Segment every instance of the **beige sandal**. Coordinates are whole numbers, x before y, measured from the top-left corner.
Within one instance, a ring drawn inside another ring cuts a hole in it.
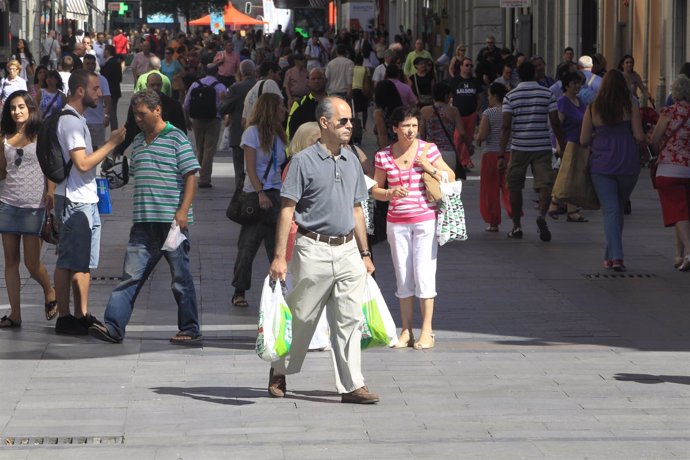
[[[414,347],[415,343],[413,335],[409,330],[403,330],[401,334],[398,339],[398,342],[391,348],[403,348]]]
[[[425,349],[433,348],[435,345],[435,334],[428,332],[420,332],[420,337],[414,345],[414,348],[418,350]]]

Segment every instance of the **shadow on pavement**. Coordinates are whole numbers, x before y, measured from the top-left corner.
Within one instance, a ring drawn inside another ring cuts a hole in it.
[[[262,389],[247,387],[152,387],[151,390],[158,394],[184,397],[207,402],[226,405],[239,406],[255,404],[255,401],[246,400],[248,399],[269,398],[266,389]],[[290,391],[285,396],[285,400],[297,400],[318,403],[340,403],[340,395],[335,392],[331,392],[315,390],[313,391],[298,391],[294,392]],[[330,396],[338,399],[328,399],[322,396]]]
[[[615,379],[621,381],[633,381],[638,383],[647,384],[672,383],[683,385],[690,385],[690,376],[657,375],[649,374],[639,374],[619,373],[614,376]]]

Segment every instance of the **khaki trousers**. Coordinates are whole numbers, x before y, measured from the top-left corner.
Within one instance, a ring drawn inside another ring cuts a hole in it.
[[[210,184],[211,180],[214,156],[217,150],[217,146],[221,125],[221,119],[214,118],[209,120],[193,119],[192,123],[195,139],[196,155],[201,167],[200,171],[199,184],[206,185]]]
[[[355,240],[339,246],[331,246],[326,243],[313,240],[303,235],[298,234],[295,242],[293,255],[289,265],[289,269],[295,286],[285,299],[293,314],[291,351],[287,356],[273,364],[276,373],[285,375],[299,373],[323,308],[327,305],[326,314],[330,328],[332,352],[335,371],[336,386],[339,393],[351,392],[365,385],[361,370],[361,333],[360,326],[363,320],[362,303],[366,278],[366,271]]]

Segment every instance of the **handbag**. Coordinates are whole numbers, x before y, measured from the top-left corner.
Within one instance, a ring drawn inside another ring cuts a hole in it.
[[[46,214],[41,228],[40,235],[43,241],[49,244],[57,245],[59,241],[59,227],[54,215],[50,212],[46,212]]]
[[[439,120],[441,126],[456,156],[456,160],[458,158],[458,154],[452,137],[448,131],[444,123],[436,106],[432,104],[432,106]],[[455,169],[456,179],[466,180],[467,176],[465,168],[459,165]]]
[[[599,199],[594,189],[589,170],[589,161],[590,153],[588,148],[585,148],[574,142],[568,142],[565,150],[561,159],[561,165],[555,182],[553,188],[552,193],[555,198],[585,209],[596,210],[600,208]]]
[[[244,178],[236,189],[226,211],[226,217],[232,221],[241,225],[251,224],[259,222],[262,217],[258,192],[243,192]],[[274,162],[274,157],[272,156],[260,182],[264,183]]]
[[[422,178],[426,192],[427,200],[430,202],[438,202],[442,200],[442,195],[439,180],[432,175],[426,172],[422,172]],[[420,157],[422,158],[425,157],[431,143],[427,142]]]

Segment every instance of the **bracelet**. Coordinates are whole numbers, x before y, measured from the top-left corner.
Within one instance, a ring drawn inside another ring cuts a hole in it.
[[[390,189],[386,189],[385,194],[385,198],[388,199],[389,199],[389,195]]]
[[[368,250],[359,251],[362,258],[367,257],[371,257],[371,252]]]

